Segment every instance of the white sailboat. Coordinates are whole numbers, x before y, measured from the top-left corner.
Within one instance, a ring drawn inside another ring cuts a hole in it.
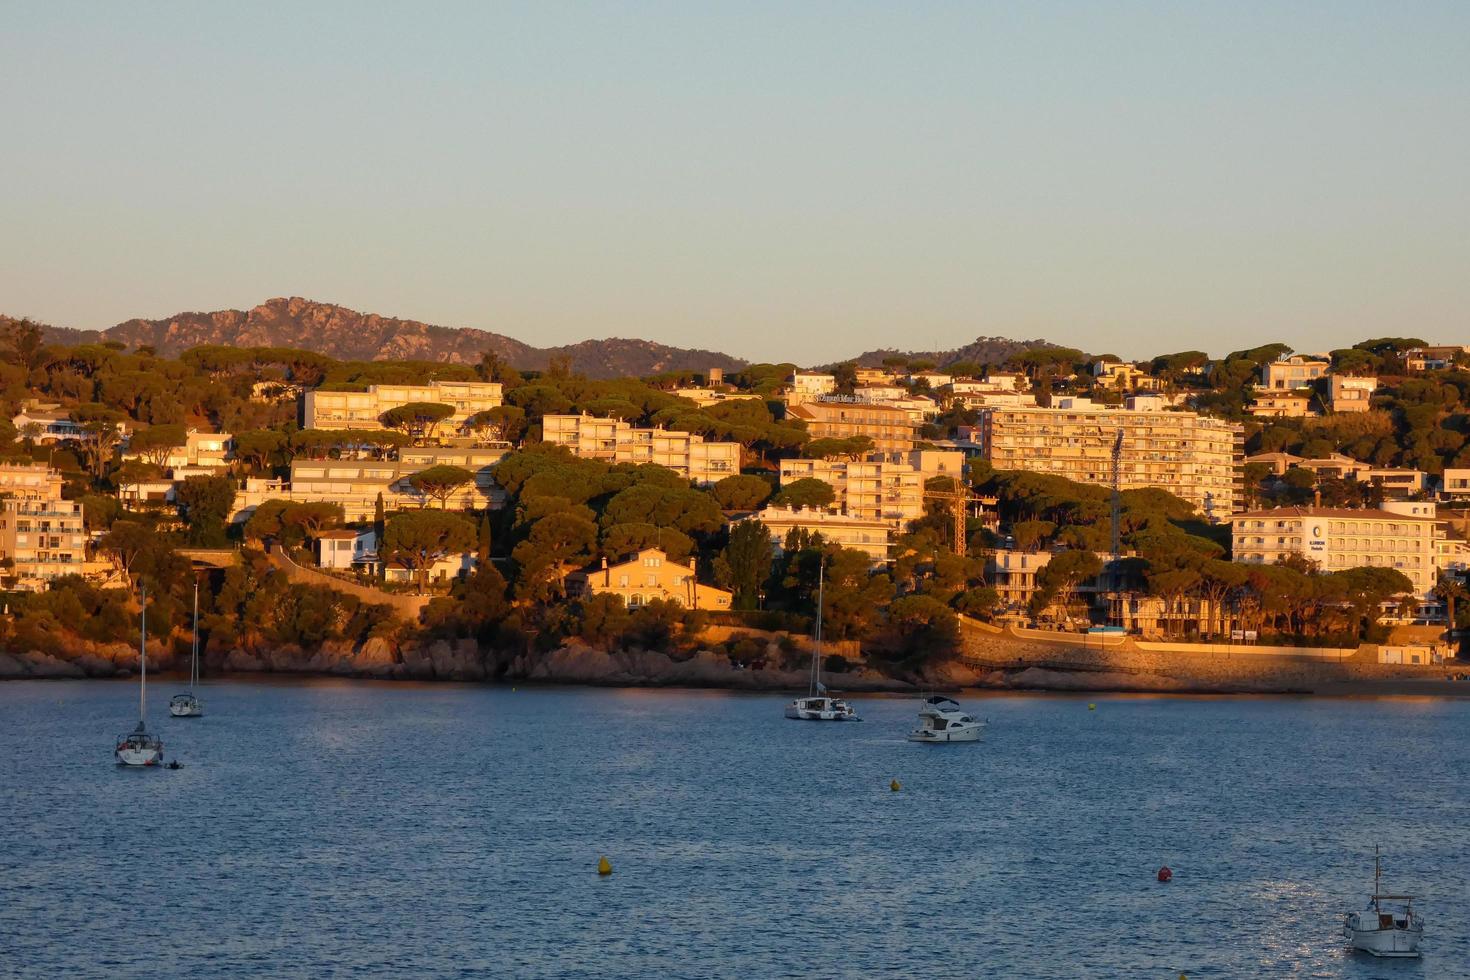
[[[198,584],[196,580],[194,588],[193,609],[193,632],[189,688],[188,692],[174,695],[169,702],[169,712],[172,717],[200,717],[203,713],[202,704],[195,692],[199,677],[198,670],[199,638]]]
[[[1381,890],[1381,867],[1378,849],[1375,845],[1374,889],[1367,906],[1363,911],[1346,914],[1342,930],[1353,949],[1368,953],[1376,957],[1411,958],[1420,956],[1418,947],[1422,937],[1424,924],[1422,919],[1412,908],[1413,896],[1385,894]]]
[[[146,589],[141,592],[140,633],[140,681],[139,720],[135,729],[130,733],[118,737],[115,748],[115,757],[118,765],[133,767],[159,766],[163,759],[164,747],[161,738],[148,732],[146,728]]]
[[[821,682],[822,615],[824,607],[824,576],[825,560],[819,567],[819,579],[818,606],[809,679],[809,689],[807,697],[795,699],[786,706],[785,717],[794,720],[829,721],[861,721],[854,707],[845,700],[828,696],[827,689]]]

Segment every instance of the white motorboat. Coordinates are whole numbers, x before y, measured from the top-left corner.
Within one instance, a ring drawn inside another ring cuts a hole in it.
[[[1364,911],[1348,913],[1344,918],[1343,932],[1353,949],[1371,954],[1376,957],[1411,958],[1420,956],[1418,948],[1423,934],[1423,919],[1412,909],[1413,896],[1385,894],[1381,891],[1381,871],[1380,858],[1375,846],[1374,890]]]
[[[931,696],[924,701],[918,713],[919,727],[910,732],[907,737],[909,741],[934,744],[956,742],[971,742],[978,741],[987,725],[985,721],[966,713],[956,701],[942,696]]]
[[[141,595],[142,609],[140,613],[140,711],[138,724],[132,732],[118,737],[115,747],[115,757],[118,765],[133,767],[157,766],[163,762],[164,746],[160,737],[149,732],[146,727],[146,589]]]
[[[198,630],[198,584],[196,581],[194,591],[193,616],[193,639],[192,644],[189,692],[174,695],[169,702],[169,712],[172,717],[200,717],[203,713],[202,703],[195,693],[199,678],[198,667],[199,639]]]
[[[825,560],[819,567],[819,583],[816,621],[809,679],[809,690],[807,696],[795,699],[786,706],[785,715],[786,719],[813,721],[860,721],[854,706],[842,699],[831,697],[821,679],[822,617],[824,603],[824,578]]]

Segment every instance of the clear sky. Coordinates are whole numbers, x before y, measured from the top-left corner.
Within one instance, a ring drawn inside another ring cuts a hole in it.
[[[1470,342],[1470,2],[1351,2],[659,3],[73,2],[9,3],[0,22],[0,311],[75,327],[103,327],[129,317],[250,306],[274,295],[300,295],[374,312],[499,331],[539,345],[633,335],[754,358],[819,363],[876,347],[951,348],[980,335],[1033,336],[1130,357],[1197,347],[1216,353],[1276,339],[1312,351],[1384,334]]]

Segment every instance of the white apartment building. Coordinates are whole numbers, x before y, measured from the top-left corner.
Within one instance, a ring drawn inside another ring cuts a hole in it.
[[[1254,393],[1246,410],[1255,418],[1302,418],[1314,414],[1312,406],[1314,395],[1310,390],[1259,390]]]
[[[774,555],[780,553],[791,530],[801,529],[821,534],[824,540],[866,554],[875,566],[891,561],[891,526],[887,521],[865,519],[848,514],[834,513],[818,509],[769,506],[746,519],[760,520],[770,533]]]
[[[996,591],[1002,608],[1006,610],[1014,610],[1026,607],[1037,588],[1037,575],[1050,561],[1053,553],[1049,551],[1028,551],[1009,549],[998,549],[986,555],[986,579]]]
[[[784,486],[801,479],[817,479],[831,486],[834,492],[833,509],[864,521],[882,522],[899,531],[924,515],[924,487],[927,479],[944,476],[963,481],[965,468],[965,454],[957,450],[913,450],[904,462],[792,459],[780,460],[780,484]]]
[[[989,408],[982,410],[974,434],[982,455],[997,469],[1052,473],[1077,482],[1112,485],[1112,453],[1119,432],[1123,435],[1119,472],[1121,489],[1156,487],[1171,492],[1219,521],[1234,512],[1240,498],[1239,478],[1243,454],[1243,431],[1240,425],[1188,412],[1107,408],[1083,399],[1059,399],[1057,407]]]
[[[1441,491],[1442,495],[1452,501],[1463,501],[1470,500],[1470,468],[1446,468],[1442,475]]]
[[[78,502],[55,499],[8,499],[0,499],[0,580],[9,588],[30,591],[44,591],[47,582],[66,575],[81,575],[85,572],[87,532],[85,528],[83,506]]]
[[[807,459],[780,460],[780,482],[783,487],[801,479],[817,479],[829,485],[834,491],[833,509],[863,521],[879,522],[897,530],[923,516],[923,478],[918,470],[906,463]]]
[[[1414,373],[1447,369],[1455,363],[1456,359],[1470,354],[1470,345],[1433,345],[1425,347],[1413,348],[1405,351],[1403,356],[1406,370]]]
[[[1301,555],[1318,563],[1325,573],[1359,567],[1374,566],[1398,569],[1410,580],[1419,596],[1427,599],[1437,580],[1436,545],[1438,524],[1435,517],[1409,513],[1401,514],[1386,510],[1309,507],[1290,507],[1241,513],[1232,517],[1233,560],[1240,563],[1272,564],[1292,555]]]
[[[372,385],[362,392],[313,389],[302,394],[302,427],[309,429],[350,430],[383,428],[382,414],[394,408],[413,403],[435,403],[450,405],[455,412],[441,424],[444,429],[458,429],[473,415],[502,405],[502,384],[495,382],[463,381],[437,381],[424,385]]]
[[[1371,398],[1378,386],[1377,377],[1364,377],[1333,374],[1329,380],[1329,406],[1334,413],[1360,413],[1369,411],[1371,407]]]
[[[505,493],[494,480],[493,467],[506,454],[506,449],[493,447],[477,449],[449,448],[402,449],[397,460],[293,460],[290,480],[248,479],[244,490],[237,494],[233,521],[247,520],[257,506],[271,498],[299,503],[322,502],[341,504],[347,522],[361,522],[373,519],[380,493],[387,511],[424,507],[440,507],[439,502],[427,499],[411,486],[410,476],[433,466],[452,465],[468,470],[475,479],[450,495],[444,503],[448,510],[495,509],[504,505]]]
[[[1261,369],[1261,387],[1270,390],[1287,390],[1311,386],[1316,379],[1326,376],[1330,370],[1330,361],[1306,355],[1295,354],[1263,365]]]
[[[814,400],[824,395],[833,393],[836,388],[835,376],[827,373],[796,371],[788,379],[788,402],[796,404],[809,400]]]
[[[912,372],[906,376],[906,381],[910,384],[916,384],[922,381],[928,384],[930,388],[936,390],[952,383],[954,379],[949,373],[931,372]]]
[[[967,383],[962,389],[957,382],[948,397],[949,404],[966,408],[977,409],[992,407],[1029,407],[1037,405],[1035,395],[1028,391],[1018,391],[1010,387],[973,386]]]
[[[913,449],[920,421],[907,409],[895,405],[871,403],[859,403],[852,399],[840,400],[834,398],[787,407],[787,418],[804,422],[811,439],[835,438],[840,439],[862,436],[872,439],[875,451],[895,460]]]
[[[213,433],[190,427],[186,432],[184,445],[172,448],[159,464],[177,476],[179,470],[194,470],[193,475],[227,468],[232,457],[233,437],[231,433]],[[123,452],[123,460],[141,460],[144,456],[133,452]]]
[[[1032,386],[1030,380],[1025,374],[1013,372],[986,372],[985,381],[993,387],[1018,391],[1032,391]]]
[[[320,532],[314,542],[318,567],[350,570],[356,565],[368,563],[376,560],[378,550],[377,533],[371,528],[357,529],[333,529]]]
[[[34,500],[60,500],[63,482],[62,474],[43,463],[29,463],[13,461],[0,461],[0,496]]]
[[[28,439],[36,445],[53,445],[59,442],[81,438],[85,434],[82,425],[72,419],[68,413],[55,406],[47,406],[31,403],[11,419],[19,439]]]
[[[730,401],[747,400],[761,400],[762,396],[756,393],[725,389],[689,387],[674,388],[671,393],[676,396],[692,401],[699,407],[704,408]]]
[[[700,484],[708,484],[739,473],[741,448],[737,442],[707,442],[698,434],[654,428],[637,428],[622,420],[599,418],[583,415],[548,415],[543,417],[543,442],[567,447],[578,457],[615,463],[656,464],[672,469],[685,478]]]

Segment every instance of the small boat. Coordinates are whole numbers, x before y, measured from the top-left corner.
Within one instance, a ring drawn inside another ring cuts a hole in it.
[[[860,721],[854,706],[842,699],[831,697],[821,679],[822,614],[824,603],[824,576],[825,560],[819,567],[819,580],[817,613],[807,696],[795,699],[786,706],[785,715],[786,719],[812,721]]]
[[[161,738],[148,732],[146,725],[146,589],[141,596],[142,608],[140,615],[140,711],[138,724],[132,732],[118,737],[115,747],[115,756],[118,766],[145,767],[156,766],[163,762],[164,746]]]
[[[1374,890],[1364,911],[1347,913],[1343,926],[1343,933],[1353,949],[1379,957],[1410,958],[1421,956],[1418,949],[1423,933],[1423,920],[1412,909],[1413,896],[1381,893],[1381,865],[1378,850],[1375,846]]]
[[[202,703],[194,692],[198,682],[198,663],[199,643],[198,620],[198,585],[196,581],[194,590],[193,613],[193,634],[189,691],[174,695],[169,702],[169,712],[172,717],[200,717],[203,713]]]
[[[907,735],[908,741],[926,743],[973,742],[979,740],[988,723],[968,714],[952,699],[941,696],[931,696],[924,701],[918,712],[919,726]]]

